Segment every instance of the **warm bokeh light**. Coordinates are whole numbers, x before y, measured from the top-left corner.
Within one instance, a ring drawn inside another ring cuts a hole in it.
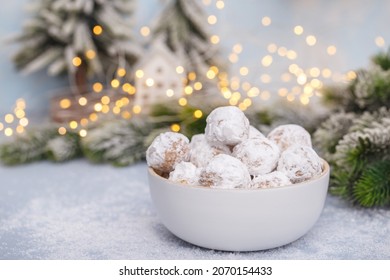
[[[88,59],[94,59],[96,56],[96,52],[93,50],[87,50],[85,54]]]
[[[103,31],[103,28],[99,25],[95,25],[93,28],[93,33],[98,36],[99,35],[101,35]]]
[[[316,44],[317,40],[315,36],[314,35],[310,35],[306,37],[306,42],[308,46],[314,46]]]
[[[327,47],[327,53],[330,55],[335,55],[337,50],[337,48],[333,45],[331,45]]]
[[[143,78],[144,74],[144,71],[140,69],[136,70],[135,74],[137,78]]]
[[[80,66],[82,63],[82,61],[80,57],[77,56],[72,59],[72,64],[76,67]]]
[[[267,16],[263,17],[261,21],[263,26],[269,26],[271,23],[271,18]]]
[[[103,89],[103,85],[101,83],[97,82],[93,84],[93,91],[97,93],[101,92]]]
[[[145,37],[150,35],[150,28],[146,26],[144,26],[140,28],[140,34]]]
[[[304,29],[303,28],[302,26],[298,25],[294,27],[294,32],[296,35],[300,35],[303,34]]]
[[[78,102],[80,106],[84,106],[87,105],[88,101],[86,97],[80,97],[78,101]]]
[[[219,36],[215,35],[212,35],[210,38],[210,42],[213,44],[217,44],[221,41],[220,40]]]
[[[65,135],[67,133],[67,129],[64,127],[59,127],[58,129],[58,133],[61,135]]]
[[[203,116],[203,112],[202,111],[198,109],[199,110],[195,110],[193,114],[195,118],[199,119],[200,118]]]
[[[174,132],[179,132],[181,128],[180,125],[175,123],[176,124],[172,124],[171,126],[171,130]]]
[[[208,16],[207,20],[210,25],[213,25],[217,23],[217,17],[215,15],[212,15]]]

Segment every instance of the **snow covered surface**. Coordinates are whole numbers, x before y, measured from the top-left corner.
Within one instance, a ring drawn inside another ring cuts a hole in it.
[[[390,259],[390,210],[368,210],[352,208],[337,197],[328,196],[324,211],[318,222],[308,234],[291,244],[272,250],[244,253],[215,251],[196,247],[175,237],[160,223],[151,201],[147,184],[146,163],[141,163],[127,168],[116,168],[106,165],[92,165],[82,159],[62,164],[55,164],[48,162],[41,162],[12,168],[0,166],[0,259]]]

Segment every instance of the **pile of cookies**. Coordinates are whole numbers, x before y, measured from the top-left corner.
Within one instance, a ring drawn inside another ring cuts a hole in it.
[[[290,124],[277,127],[266,136],[249,124],[249,120],[241,110],[234,106],[226,106],[214,109],[207,118],[205,133],[192,136],[191,143],[188,138],[182,134],[173,132],[165,132],[156,137],[146,152],[147,164],[160,175],[176,182],[191,185],[198,185],[206,187],[231,189],[236,188],[270,188],[290,185],[308,180],[322,173],[322,161],[312,148],[310,134],[303,128],[297,125]]]

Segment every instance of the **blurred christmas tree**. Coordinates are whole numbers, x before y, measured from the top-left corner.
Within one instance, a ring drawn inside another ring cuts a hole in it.
[[[348,86],[329,88],[324,92],[324,100],[334,108],[334,114],[324,121],[314,135],[314,144],[319,148],[321,153],[333,166],[331,178],[331,192],[347,199],[358,205],[366,207],[381,206],[390,206],[390,68],[390,53],[381,53],[372,59],[373,63],[372,67],[357,71],[356,78],[352,80]]]
[[[88,78],[98,77],[103,78],[108,74],[113,74],[117,68],[133,64],[142,52],[132,36],[132,24],[128,21],[134,10],[133,1],[129,0],[38,0],[33,8],[34,17],[25,24],[22,34],[13,39],[22,46],[13,58],[16,67],[24,73],[28,74],[41,69],[47,68],[48,74],[53,76],[66,73],[77,87],[78,93],[85,93]]]
[[[183,64],[184,70],[187,74],[192,72],[196,74],[197,79],[203,83],[208,81],[206,74],[211,67],[214,67],[220,71],[224,69],[224,65],[219,55],[219,51],[216,45],[216,38],[210,35],[207,24],[207,15],[199,4],[197,0],[193,1],[177,0],[171,0],[157,19],[152,29],[152,34],[153,38],[163,37],[165,42],[168,47],[180,60]]]

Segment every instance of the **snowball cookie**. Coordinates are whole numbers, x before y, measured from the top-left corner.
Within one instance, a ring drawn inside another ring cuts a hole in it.
[[[197,134],[192,137],[190,145],[190,160],[195,166],[199,167],[203,167],[207,165],[211,159],[217,155],[222,153],[227,154],[231,154],[230,149],[226,146],[212,147],[207,141],[204,134]]]
[[[310,134],[302,127],[298,125],[292,124],[288,124],[286,125],[281,125],[277,127],[270,132],[267,137],[278,145],[281,151],[285,150],[289,147],[296,144],[301,145],[312,147],[311,138]]]
[[[278,171],[275,171],[270,173],[262,175],[257,176],[252,179],[251,186],[253,188],[271,188],[284,186],[292,184],[289,178],[283,173]]]
[[[247,167],[250,174],[254,176],[260,175],[264,174],[269,173],[275,169],[280,156],[280,151],[278,147],[275,143],[270,140],[266,138],[251,138],[253,139],[248,139],[239,144],[234,147],[232,155],[236,158],[242,161]]]
[[[220,154],[211,159],[208,165],[201,170],[200,174],[199,183],[204,186],[207,186],[213,188],[229,189],[240,188],[246,188],[250,186],[251,178],[249,173],[245,165],[239,160],[229,155],[224,154]]]
[[[174,170],[170,172],[169,177],[168,179],[175,182],[184,184],[193,185],[198,185],[199,174],[196,166],[190,162],[186,162],[182,161],[176,165]]]
[[[177,163],[189,160],[189,139],[182,134],[173,132],[166,132],[162,133],[154,139],[152,143],[149,147],[146,152],[146,160],[148,165],[154,169],[160,171],[164,173],[168,173],[172,171]]]
[[[257,129],[251,125],[250,124],[249,130],[249,134],[248,138],[265,138],[265,136]]]
[[[228,145],[226,146],[232,147],[239,143],[248,138],[249,130],[249,121],[244,114],[240,109],[234,106],[225,106],[214,109],[209,115],[206,120],[207,124],[206,123],[205,134],[207,141],[213,146]]]
[[[320,158],[313,149],[307,146],[299,145],[294,145],[282,152],[281,156],[278,162],[277,170],[284,173],[290,179],[292,183],[297,183],[305,181],[309,179],[322,173],[322,163]]]

